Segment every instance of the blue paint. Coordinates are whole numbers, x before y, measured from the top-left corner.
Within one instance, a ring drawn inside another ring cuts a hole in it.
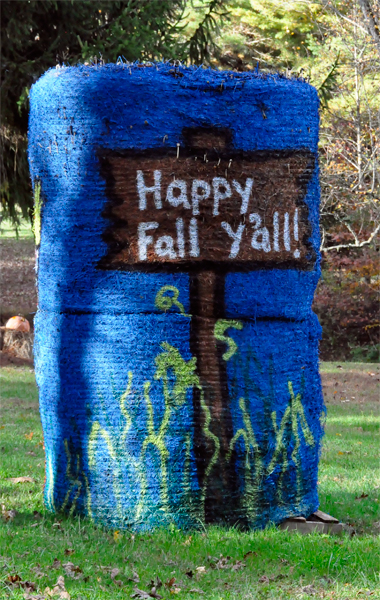
[[[47,474],[45,497],[48,507],[57,510],[66,502],[65,510],[74,509],[110,526],[143,529],[172,522],[182,527],[199,526],[201,495],[194,453],[192,389],[188,389],[185,402],[173,411],[165,442],[170,458],[168,462],[169,509],[161,510],[159,454],[153,447],[148,451],[145,463],[149,499],[138,513],[142,485],[132,461],[138,461],[147,432],[148,409],[143,390],[145,381],[150,381],[156,429],[162,421],[165,408],[161,381],[155,380],[155,359],[163,350],[163,341],[178,349],[184,361],[190,361],[190,321],[174,306],[164,315],[153,303],[162,285],[177,286],[186,313],[190,310],[189,274],[100,271],[96,266],[108,249],[101,236],[109,223],[102,215],[107,199],[97,153],[99,148],[115,150],[174,147],[181,138],[182,127],[213,126],[232,128],[234,148],[248,151],[263,150],[308,149],[317,156],[318,130],[318,99],[316,90],[303,81],[274,76],[179,67],[182,77],[172,77],[173,66],[158,63],[152,67],[113,65],[51,69],[32,87],[29,132],[29,158],[32,181],[40,180],[43,202],[41,242],[38,263],[39,310],[36,319],[36,370],[47,457],[53,466],[53,479]],[[317,473],[322,430],[320,422],[323,404],[318,367],[319,325],[310,308],[319,275],[319,187],[317,167],[305,197],[312,226],[310,241],[318,257],[312,270],[280,269],[262,270],[246,273],[229,273],[226,277],[226,318],[241,320],[243,330],[227,330],[240,349],[226,365],[234,433],[243,427],[239,398],[245,396],[255,434],[263,450],[263,463],[268,466],[276,442],[269,415],[276,410],[279,424],[289,403],[288,380],[293,384],[295,395],[302,389],[304,413],[316,443],[311,448],[301,436],[300,462],[303,480],[302,496],[295,498],[295,469],[291,462],[286,475],[284,501],[280,502],[277,494],[279,467],[262,484],[259,510],[253,520],[238,507],[236,517],[251,527],[280,521],[290,515],[309,514],[318,508]],[[96,469],[89,467],[89,439],[95,421],[118,442],[126,422],[120,410],[120,398],[128,387],[128,373],[132,371],[134,395],[125,403],[132,420],[123,448],[115,446],[121,457],[114,461],[103,438],[97,439]],[[237,478],[241,497],[245,489],[245,447],[241,438],[235,446]],[[64,440],[69,440],[73,464],[77,459],[81,465],[71,489]],[[113,485],[115,478],[123,494],[119,511]],[[191,435],[191,446],[186,476],[186,433]],[[184,491],[185,474],[189,485],[188,497]],[[294,440],[289,439],[289,453],[294,447]],[[189,496],[193,497],[194,507],[190,509]],[[133,460],[129,462],[123,452],[128,452]]]

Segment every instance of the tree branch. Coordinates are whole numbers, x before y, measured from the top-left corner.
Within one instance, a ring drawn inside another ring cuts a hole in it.
[[[359,3],[362,10],[365,22],[366,28],[368,32],[374,40],[377,50],[380,57],[380,38],[379,25],[377,21],[377,18],[368,0],[358,0]]]
[[[356,243],[341,244],[324,248],[321,247],[321,251],[326,252],[333,250],[337,250],[338,251],[342,249],[353,248],[361,248],[370,244],[380,230],[380,223],[372,233],[367,240],[360,242],[354,234],[355,242]]]

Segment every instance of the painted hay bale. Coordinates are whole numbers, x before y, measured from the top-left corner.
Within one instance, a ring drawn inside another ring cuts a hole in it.
[[[142,530],[172,523],[180,528],[197,527],[206,522],[240,523],[244,527],[260,527],[297,515],[307,516],[318,508],[317,477],[324,410],[318,366],[318,342],[321,330],[311,307],[319,274],[318,100],[316,90],[303,81],[276,76],[158,65],[116,65],[62,68],[49,70],[32,88],[29,139],[29,160],[36,200],[39,310],[36,319],[35,360],[46,451],[45,501],[49,509],[83,513],[95,521],[112,527]]]

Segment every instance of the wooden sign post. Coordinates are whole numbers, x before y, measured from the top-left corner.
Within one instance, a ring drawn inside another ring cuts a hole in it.
[[[107,186],[108,205],[103,215],[112,221],[104,236],[108,244],[108,252],[98,266],[102,269],[154,272],[190,272],[191,351],[197,358],[197,369],[211,414],[211,429],[220,441],[220,460],[209,481],[205,506],[206,516],[220,512],[226,515],[225,497],[235,493],[234,467],[225,460],[233,436],[225,362],[221,357],[226,347],[215,340],[214,329],[217,320],[225,318],[224,297],[224,280],[227,272],[291,268],[305,270],[312,268],[315,256],[309,243],[310,229],[307,206],[304,201],[307,185],[314,170],[314,155],[308,150],[245,152],[230,147],[231,133],[223,129],[189,129],[183,131],[183,141],[174,148],[99,152],[100,159]],[[194,390],[195,446],[200,486],[212,451],[202,433],[200,398]]]

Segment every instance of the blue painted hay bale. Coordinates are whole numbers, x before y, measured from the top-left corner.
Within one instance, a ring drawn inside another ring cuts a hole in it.
[[[316,91],[303,81],[246,73],[221,72],[160,64],[149,66],[123,64],[51,69],[32,87],[29,134],[29,159],[36,200],[39,310],[36,319],[35,360],[46,452],[45,504],[51,509],[82,513],[105,525],[143,530],[172,523],[180,527],[197,527],[203,522],[230,522],[258,528],[294,515],[308,515],[318,508],[317,475],[324,411],[318,367],[319,324],[310,307],[319,275],[318,101]]]

